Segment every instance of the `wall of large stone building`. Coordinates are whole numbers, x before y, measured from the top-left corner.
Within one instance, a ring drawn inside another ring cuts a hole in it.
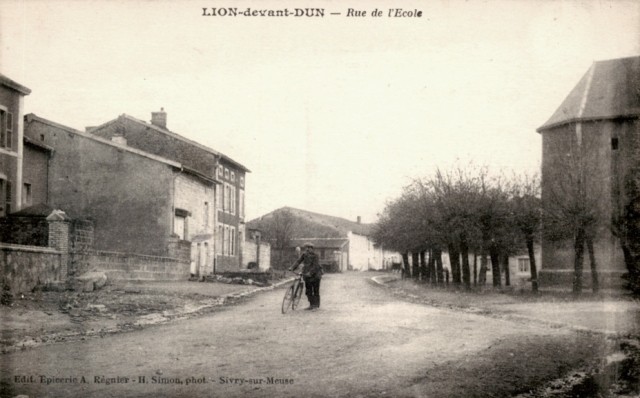
[[[349,243],[349,265],[352,270],[361,270],[376,269],[376,262],[374,252],[374,244],[366,236],[355,234],[350,231],[348,235]]]
[[[11,144],[11,148],[5,147],[0,147],[0,179],[11,182],[12,186],[11,195],[10,211],[14,212],[20,209],[20,205],[17,201],[17,190],[22,188],[22,180],[18,173],[19,166],[18,165],[19,159],[22,155],[21,147],[22,149],[22,136],[19,127],[19,121],[22,115],[21,104],[21,94],[0,84],[0,105],[7,108],[8,112],[12,113],[13,120]],[[5,196],[0,199],[0,217],[6,215],[7,211],[5,204]],[[6,195],[3,191],[0,195]]]
[[[582,123],[582,143],[583,157],[587,159],[586,174],[586,187],[588,197],[594,199],[600,216],[600,220],[594,245],[596,261],[605,286],[610,285],[618,286],[622,284],[620,277],[625,271],[624,260],[618,239],[612,234],[610,221],[615,214],[619,212],[624,199],[622,195],[624,181],[631,159],[631,144],[633,136],[640,134],[639,120],[622,119],[611,121],[598,121]],[[564,192],[557,186],[566,180],[567,168],[567,159],[575,155],[578,147],[576,128],[576,124],[570,124],[543,132],[542,195],[543,205],[555,200],[553,192]],[[540,284],[571,283],[574,265],[574,250],[572,240],[554,241],[544,237],[542,244],[542,259],[543,269],[540,276]],[[588,274],[589,267],[588,258],[585,251],[585,262],[583,267]],[[584,282],[589,282],[590,276],[585,274]]]
[[[49,155],[47,151],[40,149],[29,144],[25,144],[23,155],[23,184],[30,184],[31,188],[31,203],[28,203],[26,198],[23,195],[23,208],[38,204],[47,204],[48,172],[48,161]]]
[[[72,218],[89,218],[94,221],[95,249],[154,255],[164,255],[166,251],[166,242],[172,232],[174,171],[171,166],[77,134],[33,120],[25,125],[25,135],[37,140],[43,134],[43,143],[55,149],[51,157],[49,172],[49,201],[51,207],[62,209]]]
[[[214,261],[214,236],[215,223],[214,215],[215,185],[207,184],[196,178],[183,174],[178,174],[175,180],[174,207],[185,210],[190,214],[186,217],[187,231],[185,239],[191,242],[191,273],[195,275],[207,275],[213,273]]]

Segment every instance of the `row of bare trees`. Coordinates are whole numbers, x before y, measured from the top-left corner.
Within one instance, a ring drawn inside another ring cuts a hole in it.
[[[374,239],[386,247],[405,253],[405,264],[410,252],[414,257],[412,275],[434,283],[442,283],[441,256],[444,250],[450,255],[452,283],[468,287],[486,284],[486,276],[490,257],[493,286],[500,286],[502,282],[500,263],[505,272],[505,283],[509,283],[508,257],[526,248],[529,254],[533,289],[537,291],[537,275],[534,251],[534,243],[540,231],[541,210],[538,177],[523,177],[507,179],[502,176],[491,176],[486,168],[459,167],[451,171],[437,170],[433,176],[416,180],[405,188],[401,196],[388,204],[379,219]],[[480,258],[479,270],[476,258]]]

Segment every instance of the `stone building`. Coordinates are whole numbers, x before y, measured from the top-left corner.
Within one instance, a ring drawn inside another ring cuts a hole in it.
[[[612,231],[612,221],[621,214],[624,201],[624,182],[628,175],[631,161],[635,155],[640,133],[640,56],[594,62],[582,78],[548,121],[537,130],[542,135],[542,199],[544,205],[568,203],[574,194],[573,188],[583,194],[585,206],[592,210],[598,221],[595,230],[594,248],[602,286],[618,286],[622,283],[621,276],[626,271],[620,243]],[[542,244],[542,260],[543,268],[540,273],[540,285],[558,283],[571,285],[573,275],[574,253],[573,243],[570,237],[561,240],[544,237]],[[590,279],[588,262],[585,266],[584,282],[588,287]],[[578,186],[576,181],[583,181]]]
[[[175,231],[187,231],[183,235],[195,245],[192,249],[198,259],[212,265],[216,271],[231,271],[239,269],[244,262],[242,258],[242,247],[246,239],[244,218],[245,204],[245,177],[249,170],[241,164],[221,153],[182,136],[168,129],[167,124],[167,113],[162,110],[158,112],[152,112],[150,123],[132,117],[124,114],[99,126],[87,129],[91,134],[105,139],[122,141],[126,147],[133,148],[180,163],[183,171],[189,173],[191,180],[202,179],[213,183],[211,191],[207,191],[205,196],[194,194],[195,186],[185,179],[175,185],[175,194],[177,198],[177,206],[189,206],[200,210],[187,214],[178,207],[174,209],[173,227]]]
[[[0,75],[0,218],[12,212],[20,210],[22,206],[24,193],[25,199],[29,199],[31,192],[30,182],[23,181],[23,109],[24,97],[31,93],[29,89],[1,74]]]
[[[377,270],[391,267],[392,259],[400,257],[398,253],[389,251],[375,244],[371,237],[373,230],[373,224],[362,223],[360,217],[353,221],[338,217],[287,207],[283,207],[249,222],[248,226],[264,231],[268,236],[268,230],[274,232],[275,225],[273,220],[280,219],[276,224],[290,223],[290,231],[285,248],[279,248],[276,242],[270,241],[272,250],[271,263],[281,267],[289,265],[296,259],[295,249],[302,246],[306,243],[313,243],[321,262],[329,269],[335,268],[336,271],[358,270]]]
[[[25,136],[37,146],[51,148],[47,169],[48,203],[50,207],[63,210],[73,219],[91,219],[94,223],[94,249],[98,250],[173,257],[185,254],[177,248],[186,242],[196,247],[191,252],[192,274],[207,274],[213,272],[213,262],[207,246],[213,245],[214,228],[212,211],[207,207],[207,201],[213,202],[216,182],[186,167],[178,162],[128,146],[121,138],[109,140],[90,134],[30,114],[25,117]]]

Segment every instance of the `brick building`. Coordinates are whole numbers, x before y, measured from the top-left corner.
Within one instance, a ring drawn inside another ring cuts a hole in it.
[[[31,93],[29,89],[1,74],[0,75],[0,218],[14,211],[20,210],[23,202],[23,192],[28,196],[30,189],[29,183],[25,184],[23,180],[23,109],[24,97]]]
[[[245,177],[249,170],[241,164],[223,154],[171,131],[167,127],[167,113],[162,110],[158,112],[152,112],[151,122],[149,123],[124,114],[99,126],[88,129],[90,134],[109,140],[115,139],[126,142],[126,146],[165,158],[181,164],[182,170],[189,173],[190,179],[182,178],[175,186],[176,206],[195,208],[201,209],[197,212],[186,213],[179,207],[174,208],[173,226],[176,231],[182,230],[184,225],[184,237],[196,245],[193,251],[198,252],[197,245],[200,244],[200,255],[196,255],[196,262],[199,257],[208,264],[212,261],[216,271],[237,270],[245,263],[242,259],[242,247],[246,237],[244,220],[245,198]],[[214,183],[209,191],[202,191],[193,183],[199,178]],[[192,225],[198,226],[198,230],[191,230]]]
[[[621,276],[626,270],[620,243],[612,232],[611,220],[621,215],[624,201],[624,186],[635,151],[637,155],[640,132],[640,57],[625,58],[594,62],[590,68],[547,122],[537,130],[542,136],[543,155],[542,166],[542,203],[548,208],[550,204],[570,202],[572,194],[568,188],[572,186],[568,178],[580,172],[583,182],[580,189],[584,196],[584,204],[592,210],[598,220],[594,244],[595,254],[602,286],[618,286],[622,283]],[[573,275],[574,249],[572,239],[552,240],[545,237],[542,243],[542,260],[543,268],[540,273],[541,284],[561,283],[570,285]],[[588,286],[590,280],[589,267],[585,266],[584,280]]]

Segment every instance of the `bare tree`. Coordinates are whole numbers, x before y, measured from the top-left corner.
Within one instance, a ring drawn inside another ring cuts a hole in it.
[[[286,267],[290,264],[286,264],[287,260],[285,256],[285,251],[289,246],[292,236],[294,228],[295,218],[291,212],[287,209],[282,209],[284,210],[277,211],[266,217],[258,221],[258,227],[263,233],[263,237],[271,243],[272,250],[274,250],[278,253],[277,260],[277,266],[280,268]]]

